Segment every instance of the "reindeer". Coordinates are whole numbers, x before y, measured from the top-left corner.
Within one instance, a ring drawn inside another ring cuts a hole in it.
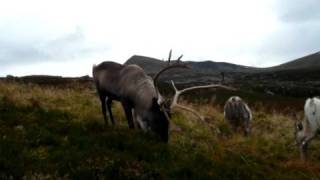
[[[93,65],[93,70],[92,68],[93,75],[93,79],[96,86],[96,88],[100,98],[102,111],[105,123],[106,124],[108,124],[106,113],[106,106],[108,109],[108,113],[111,121],[114,126],[115,122],[115,121],[113,117],[111,109],[112,101],[115,100],[120,101],[121,98],[119,92],[120,86],[118,83],[120,79],[120,73],[124,66],[120,64],[114,62],[110,62],[106,61],[98,65]],[[132,127],[131,121],[128,127]]]
[[[136,65],[123,65],[112,62],[102,62],[101,64],[93,66],[93,77],[100,99],[103,116],[106,124],[108,124],[106,110],[107,109],[113,126],[115,123],[111,108],[112,102],[114,100],[120,101],[125,112],[129,128],[134,128],[133,115],[134,114],[135,119],[138,124],[138,126],[145,130],[150,130],[159,135],[164,141],[168,141],[168,133],[170,110],[164,106],[164,99],[158,90],[156,82],[160,75],[162,73],[172,68],[186,68],[186,65],[179,63],[182,55],[178,58],[176,64],[170,65],[171,50],[169,54],[168,66],[162,69],[152,78],[145,73],[143,69]]]
[[[300,156],[302,160],[305,160],[306,158],[307,149],[308,145],[313,138],[315,138],[320,129],[320,99],[316,97],[312,98],[308,98],[305,103],[304,107],[304,111],[305,115],[304,120],[301,122],[296,121],[295,124],[295,137],[296,143],[300,151]]]
[[[151,131],[159,135],[162,140],[166,142],[168,141],[169,122],[170,116],[170,110],[175,107],[179,107],[192,112],[195,114],[193,110],[177,104],[177,100],[180,93],[176,94],[173,102],[170,107],[165,107],[165,98],[160,93],[157,86],[157,80],[162,73],[173,68],[189,68],[184,64],[180,63],[181,55],[177,60],[175,64],[170,64],[172,50],[169,52],[168,65],[162,69],[152,78],[145,73],[143,69],[136,65],[123,65],[112,62],[103,62],[97,66],[93,65],[93,78],[97,88],[100,97],[102,112],[107,125],[106,108],[106,104],[110,118],[113,124],[115,123],[111,110],[112,101],[115,100],[120,101],[125,112],[129,127],[130,128],[134,128],[134,121],[137,122],[138,127],[139,127],[146,131]],[[205,86],[208,87],[219,87],[219,85],[215,85],[213,86]],[[194,87],[190,89],[204,88],[202,87]],[[173,83],[174,88],[176,89]]]
[[[251,130],[251,124],[250,126],[252,119],[252,114],[250,109],[248,106],[240,97],[236,96],[231,96],[226,102],[224,108],[224,114],[225,120],[229,122],[234,130],[236,130],[240,127],[242,127],[244,130],[245,135],[249,135]]]

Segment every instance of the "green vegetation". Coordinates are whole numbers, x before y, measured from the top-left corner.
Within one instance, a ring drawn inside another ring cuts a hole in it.
[[[316,152],[320,145],[316,140],[310,144],[309,161],[305,163],[299,160],[299,154],[293,143],[293,119],[278,109],[272,112],[268,111],[259,103],[254,103],[253,107],[254,113],[253,130],[251,136],[245,137],[240,133],[233,133],[223,119],[222,107],[221,103],[214,103],[198,104],[201,102],[182,102],[189,106],[193,106],[207,117],[206,122],[202,122],[186,112],[175,111],[173,117],[169,144],[159,143],[157,138],[151,134],[129,129],[119,104],[115,103],[114,110],[118,123],[116,127],[105,126],[100,109],[100,104],[94,90],[88,86],[84,87],[80,84],[76,84],[63,88],[4,82],[0,82],[0,179],[56,179],[60,178],[67,179],[316,179],[320,178],[320,154]],[[302,112],[298,112],[301,117]]]

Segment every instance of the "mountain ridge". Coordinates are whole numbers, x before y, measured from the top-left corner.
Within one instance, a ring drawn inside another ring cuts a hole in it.
[[[194,61],[188,60],[183,62],[187,64],[192,68],[197,71],[201,71],[205,73],[216,71],[223,72],[232,72],[253,73],[288,70],[309,69],[320,68],[320,52],[315,52],[317,53],[310,54],[278,65],[264,68],[255,67],[251,66],[246,66],[233,63],[223,62],[218,62],[210,60],[198,61]],[[145,69],[147,73],[154,73],[160,69],[160,68],[166,64],[166,62],[158,59],[145,56],[138,55],[134,55],[128,59],[124,64],[136,64],[140,66]]]
[[[318,52],[275,66],[266,68],[261,68],[246,66],[223,62],[205,61],[198,62],[190,61],[184,61],[181,63],[186,63],[191,69],[174,69],[162,74],[160,77],[160,81],[168,83],[172,80],[179,84],[187,84],[191,85],[198,84],[222,83],[236,87],[245,91],[254,91],[273,94],[279,94],[292,96],[311,97],[320,94],[320,53]],[[126,64],[136,64],[140,66],[151,76],[158,72],[161,68],[166,66],[167,62],[156,59],[143,56],[135,56],[130,57]]]

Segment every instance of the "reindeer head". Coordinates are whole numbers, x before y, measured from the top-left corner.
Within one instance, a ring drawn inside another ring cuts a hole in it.
[[[303,124],[301,120],[299,120],[299,118],[296,112],[292,111],[290,112],[289,113],[289,114],[293,119],[295,121],[294,126],[294,130],[295,144],[299,147],[303,142],[305,138],[304,133],[304,128]]]
[[[303,123],[298,121],[296,121],[294,126],[295,126],[294,136],[295,136],[296,145],[299,146],[304,142],[305,137],[303,129],[304,127],[303,128]]]
[[[150,119],[151,120],[149,125],[152,131],[159,135],[161,139],[165,142],[169,141],[168,140],[169,121],[169,116],[170,112],[168,112],[165,108],[164,110],[163,104],[157,104],[159,103],[157,99],[154,98],[152,101],[152,106],[150,111],[149,112],[148,116]]]
[[[143,122],[148,122],[147,125],[147,129],[149,129],[159,135],[162,140],[166,142],[168,141],[169,125],[169,121],[171,117],[171,110],[170,105],[169,105],[167,100],[160,94],[157,83],[157,80],[162,73],[170,69],[175,68],[189,68],[184,64],[180,64],[180,60],[182,57],[182,55],[178,58],[176,63],[172,64],[170,64],[171,57],[172,51],[170,51],[168,61],[168,65],[159,71],[153,78],[154,86],[157,94],[157,98],[153,98],[152,101],[152,105],[149,110],[142,119],[145,121]]]
[[[150,106],[146,109],[135,109],[134,112],[135,119],[138,124],[139,127],[146,131],[150,131],[155,133],[156,134],[160,137],[162,141],[167,142],[168,140],[168,134],[169,124],[170,112],[167,112],[162,106],[162,104],[159,104],[159,99],[154,97],[153,96]]]
[[[157,80],[161,73],[173,68],[189,68],[187,65],[180,62],[182,55],[177,59],[176,63],[170,65],[171,54],[170,50],[168,61],[168,65],[162,69],[154,76],[153,80],[154,84],[157,94],[158,99],[153,99],[153,101],[150,113],[147,117],[151,119],[147,122],[149,122],[149,126],[151,130],[160,136],[163,141],[168,141],[168,135],[169,123],[171,116],[171,110],[174,108],[179,108],[192,113],[203,121],[204,121],[204,117],[199,114],[194,110],[188,107],[178,104],[178,99],[181,94],[187,91],[198,89],[209,88],[222,88],[230,90],[236,90],[233,88],[221,85],[214,84],[203,86],[197,86],[191,87],[181,90],[177,90],[172,80],[172,85],[175,91],[175,94],[170,105],[167,100],[160,94],[157,84]]]

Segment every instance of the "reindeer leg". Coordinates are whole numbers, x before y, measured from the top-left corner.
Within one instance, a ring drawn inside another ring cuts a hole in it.
[[[135,110],[134,109],[132,110],[133,118],[134,126],[138,128],[139,129],[141,129],[140,125],[138,121],[138,116]]]
[[[108,123],[106,113],[106,95],[100,95],[101,107],[104,119],[106,125],[108,125]]]
[[[108,112],[109,115],[113,126],[114,124],[115,126],[115,122],[112,112],[112,107],[111,109],[112,103],[112,99],[107,97],[106,100],[106,101]]]
[[[249,121],[245,121],[244,126],[244,132],[245,136],[249,136],[249,135],[251,132],[251,126]]]
[[[128,123],[129,128],[133,129],[134,127],[132,112],[132,108],[129,104],[122,102],[122,105],[124,109]]]
[[[307,157],[306,153],[307,151],[307,147],[308,145],[304,140],[300,146],[300,156],[301,160],[305,161]]]
[[[309,142],[316,136],[314,135],[306,137],[306,139],[301,143],[300,148],[300,156],[303,161],[305,161],[307,158],[307,150]]]

